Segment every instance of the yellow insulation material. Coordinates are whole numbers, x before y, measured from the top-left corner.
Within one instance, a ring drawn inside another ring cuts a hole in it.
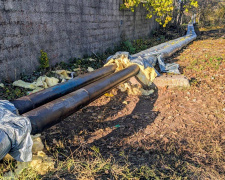
[[[59,79],[53,77],[41,76],[34,82],[32,83],[25,82],[21,80],[16,80],[18,81],[13,82],[13,86],[21,87],[24,88],[28,89],[32,89],[34,91],[29,92],[29,94],[32,93],[34,93],[42,90],[46,88],[51,87],[58,84],[59,83]]]
[[[71,74],[71,71],[63,70],[55,70],[57,71],[52,71],[52,72],[57,74],[60,75],[61,80],[62,79],[67,79],[68,80],[72,78],[67,74]]]
[[[95,70],[91,67],[88,67],[87,71],[90,72],[94,71]]]
[[[33,169],[39,173],[37,174],[43,175],[47,173],[49,171],[54,169],[54,164],[55,164],[52,158],[47,156],[43,151],[38,151],[37,155],[33,155],[32,161],[29,164],[29,166]]]
[[[144,85],[149,86],[150,86],[157,75],[157,74],[154,69],[154,68],[149,67],[145,68],[141,65],[137,64],[135,64],[139,66],[140,70],[138,74],[136,76]],[[131,83],[122,83],[124,84],[120,84],[118,87],[122,92],[126,91],[131,95],[149,95],[153,93],[155,91],[153,90],[145,90],[139,86],[135,85],[131,85]],[[117,59],[113,59],[109,60],[107,64],[105,66],[113,64],[116,64],[117,66],[116,72],[128,67],[129,66],[136,63],[134,63],[130,62],[130,61],[126,55],[121,55],[121,57]]]
[[[37,87],[43,86],[41,87],[46,88],[47,88],[47,83],[44,81],[46,80],[46,76],[40,76],[37,80],[35,84]]]
[[[16,80],[18,81],[13,82],[13,86],[21,87],[24,88],[28,89],[32,89],[33,91],[28,92],[29,94],[37,92],[50,87],[57,85],[59,83],[59,79],[58,79],[54,77],[40,76],[35,82],[31,83],[25,82],[21,80]],[[72,73],[71,72],[66,70],[56,70],[51,72],[58,74],[62,80],[62,82],[66,82],[64,81],[71,79],[68,74]]]
[[[34,84],[36,83],[28,83],[21,80],[16,80],[18,81],[13,82],[13,86],[23,87],[24,88],[31,89],[35,89],[38,87]]]
[[[59,79],[53,77],[49,78],[51,77],[46,77],[46,82],[49,88],[50,87],[57,85],[59,81]]]
[[[43,151],[44,147],[44,146],[41,139],[40,134],[36,134],[38,135],[32,136],[33,143],[32,152],[33,153],[32,160],[31,162],[17,162],[16,169],[15,167],[14,171],[10,171],[4,174],[4,178],[7,179],[7,178],[12,179],[17,176],[21,174],[25,169],[31,168],[31,169],[36,171],[38,174],[43,175],[50,171],[54,169],[54,165],[55,163],[52,157],[47,156]],[[13,160],[13,159],[8,153],[7,156],[3,159],[7,161]]]

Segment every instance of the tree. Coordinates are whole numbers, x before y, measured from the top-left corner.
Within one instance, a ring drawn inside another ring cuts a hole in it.
[[[179,16],[181,16],[177,19],[181,19],[182,13],[193,7],[197,7],[199,5],[198,4],[197,0],[124,0],[124,2],[122,6],[122,8],[128,8],[134,11],[134,8],[142,4],[146,9],[148,11],[147,18],[152,18],[154,14],[155,16],[156,14],[156,21],[161,25],[164,27],[172,20],[173,12],[177,10],[178,8]]]
[[[198,21],[200,25],[205,26],[210,26],[221,25],[225,23],[225,2],[222,0],[198,0],[198,3],[199,5],[197,9],[197,23]]]

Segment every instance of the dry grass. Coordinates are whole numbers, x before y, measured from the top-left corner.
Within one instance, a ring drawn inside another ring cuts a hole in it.
[[[56,163],[54,171],[50,172],[42,177],[29,168],[26,169],[14,179],[201,179],[225,179],[225,76],[225,39],[221,36],[224,34],[214,32],[213,35],[209,32],[190,45],[177,55],[170,59],[170,61],[175,61],[181,65],[182,72],[190,79],[191,84],[191,88],[159,89],[156,100],[152,97],[141,98],[137,100],[137,97],[127,97],[127,99],[122,96],[104,98],[95,102],[97,104],[103,100],[102,104],[98,106],[90,106],[78,112],[70,118],[51,129],[46,131],[43,136],[47,153],[54,158]],[[0,178],[2,178],[3,173],[14,169],[17,163],[9,161],[2,164]],[[156,101],[153,109],[148,109],[143,113],[143,106],[135,110],[142,101],[145,106],[150,106],[151,101]],[[102,117],[107,118],[107,122],[97,117],[100,113],[95,113],[100,111]],[[125,99],[129,103],[126,105],[121,105]],[[115,128],[115,125],[120,125],[120,127]],[[70,126],[73,131],[68,131]],[[91,139],[90,144],[86,143]],[[120,112],[125,112],[121,116]]]

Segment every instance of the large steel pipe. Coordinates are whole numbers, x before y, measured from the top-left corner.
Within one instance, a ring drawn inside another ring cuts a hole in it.
[[[27,112],[31,110],[49,102],[53,100],[63,96],[84,86],[107,76],[115,71],[116,67],[116,65],[110,65],[105,67],[104,67],[87,74],[79,76],[66,82],[49,88],[30,95],[19,98],[15,100],[11,101],[18,110],[20,114],[26,113]]]
[[[89,103],[102,95],[106,92],[114,87],[120,83],[125,81],[139,72],[139,67],[136,65],[132,65],[127,68],[117,72],[97,81],[78,90],[68,94],[62,97],[50,102],[30,111],[22,115],[29,118],[31,122],[32,126],[32,130],[31,134],[36,134],[42,132],[43,130],[52,126],[59,122],[73,113]]]

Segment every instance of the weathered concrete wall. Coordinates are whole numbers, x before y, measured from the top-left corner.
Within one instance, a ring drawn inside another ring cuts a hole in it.
[[[146,19],[146,12],[143,8],[139,8],[133,13],[128,10],[119,11],[121,0],[1,0],[0,5],[0,80],[6,79],[9,80],[17,79],[20,73],[24,72],[28,73],[34,71],[39,65],[38,57],[40,56],[40,49],[46,51],[52,64],[61,61],[65,61],[73,57],[79,57],[85,54],[90,54],[93,52],[104,52],[107,48],[116,46],[122,39],[120,38],[134,39],[149,35],[151,31],[157,27],[157,23],[153,19],[149,20]]]

